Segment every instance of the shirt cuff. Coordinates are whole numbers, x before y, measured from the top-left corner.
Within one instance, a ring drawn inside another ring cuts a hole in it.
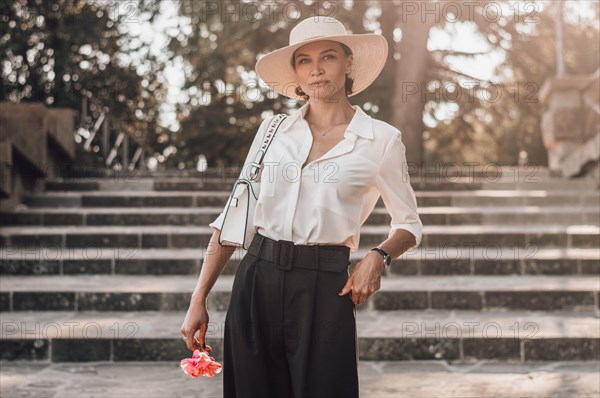
[[[416,244],[408,248],[407,250],[415,248],[419,246],[421,242],[422,236],[422,227],[418,224],[410,224],[407,223],[403,224],[391,224],[391,228],[388,234],[388,239],[392,235],[394,231],[398,229],[402,229],[408,231],[414,236],[416,240]]]

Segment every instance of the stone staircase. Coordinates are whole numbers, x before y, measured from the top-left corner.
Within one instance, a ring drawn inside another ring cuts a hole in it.
[[[357,308],[360,361],[443,360],[457,363],[490,359],[508,362],[600,360],[600,192],[586,182],[546,176],[535,182],[514,182],[508,177],[492,181],[481,176],[441,180],[412,178],[424,227],[422,246],[397,258],[382,281],[381,290]],[[216,218],[226,200],[233,180],[193,176],[175,172],[115,179],[105,175],[46,181],[44,193],[26,196],[22,206],[0,214],[0,314],[2,321],[0,360],[7,361],[75,362],[80,361],[177,361],[190,355],[179,332],[212,230],[208,224]],[[216,359],[222,358],[223,325],[233,278],[243,252],[238,248],[209,296],[210,326],[206,336]],[[361,231],[361,251],[351,254],[353,265],[363,257],[366,250],[386,238],[390,220],[381,200]]]

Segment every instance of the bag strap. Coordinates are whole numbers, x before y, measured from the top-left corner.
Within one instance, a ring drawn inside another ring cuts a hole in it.
[[[267,150],[270,145],[272,140],[279,128],[281,124],[285,119],[288,115],[281,113],[274,116],[270,122],[264,137],[263,142],[259,150],[256,155],[254,160],[251,164],[249,175],[250,180],[253,181],[255,180],[259,173],[260,168]]]

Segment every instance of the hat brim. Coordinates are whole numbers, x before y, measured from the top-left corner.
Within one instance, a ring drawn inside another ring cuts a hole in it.
[[[307,40],[272,51],[256,61],[255,70],[260,79],[274,91],[287,97],[304,100],[294,92],[297,86],[296,74],[291,64],[291,56],[296,49],[306,44],[323,40],[331,40],[341,42],[352,49],[354,61],[350,74],[354,81],[353,90],[349,97],[356,95],[364,90],[379,76],[386,62],[388,51],[388,43],[383,35],[369,33],[371,34],[357,34],[319,37]]]

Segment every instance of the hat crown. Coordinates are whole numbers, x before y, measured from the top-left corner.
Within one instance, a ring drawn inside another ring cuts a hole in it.
[[[314,17],[310,17],[302,21],[291,30],[289,44],[294,45],[298,43],[320,37],[347,35],[347,32],[343,24],[335,18],[324,16],[316,16]]]

